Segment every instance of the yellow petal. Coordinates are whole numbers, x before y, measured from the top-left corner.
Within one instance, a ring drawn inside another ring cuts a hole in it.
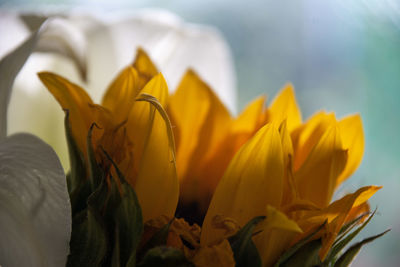
[[[283,155],[284,163],[284,176],[283,180],[284,188],[283,192],[282,205],[287,205],[298,197],[298,190],[296,184],[294,180],[292,168],[293,154],[294,154],[291,139],[289,133],[287,129],[287,124],[285,119],[281,124],[279,128],[280,137],[281,137]]]
[[[280,255],[290,246],[292,240],[297,234],[302,232],[302,231],[295,221],[288,219],[287,216],[273,207],[268,205],[265,213],[266,219],[256,227],[255,233],[260,230],[263,231],[253,237],[253,239],[262,259],[263,265],[266,266],[271,266],[278,260]]]
[[[259,130],[254,137],[247,142],[236,154],[218,185],[212,199],[211,203],[204,221],[201,239],[201,244],[210,244],[222,234],[221,230],[212,228],[212,218],[216,215],[221,215],[235,219],[242,227],[251,219],[257,216],[264,214],[266,205],[279,206],[281,202],[283,186],[283,162],[282,147],[279,132],[273,125],[269,124]]]
[[[353,115],[345,118],[339,121],[338,125],[340,130],[342,141],[344,149],[348,149],[348,160],[346,166],[344,170],[338,179],[337,186],[347,179],[357,168],[361,162],[363,156],[364,150],[364,137],[361,118],[359,115]]]
[[[86,154],[86,137],[91,124],[94,122],[89,105],[93,104],[91,99],[84,89],[73,83],[72,83],[58,75],[48,72],[42,72],[38,74],[40,79],[63,108],[69,110],[69,116],[73,135],[82,153]]]
[[[169,113],[174,124],[175,128],[175,134],[178,138],[177,143],[177,166],[180,179],[184,178],[191,164],[190,160],[195,161],[194,157],[206,157],[205,153],[208,153],[216,144],[220,140],[225,127],[230,121],[230,116],[226,109],[211,90],[193,71],[189,70],[185,75],[180,84],[175,94],[170,98],[169,107]]]
[[[231,121],[229,116],[220,116],[220,120],[214,120],[212,125],[206,122],[203,127],[204,132],[219,132],[219,136],[214,135],[213,142],[205,142],[203,138],[209,138],[207,134],[203,134],[199,144],[207,143],[210,146],[199,146],[207,149],[208,153],[201,160],[201,154],[196,158],[197,162],[192,160],[192,166],[199,166],[198,170],[191,168],[192,172],[198,173],[201,180],[200,185],[204,187],[206,192],[202,192],[199,197],[206,200],[204,204],[207,209],[212,195],[219,181],[222,177],[230,161],[243,144],[260,128],[262,120],[260,119],[263,114],[263,110],[265,97],[259,97],[247,106],[237,119],[233,120],[231,124],[227,126],[227,122]],[[211,108],[208,117],[213,116],[219,113]],[[218,112],[222,114],[227,114],[227,112]],[[225,131],[229,126],[229,132]],[[198,184],[193,185],[199,188]],[[186,191],[184,187],[182,192]]]
[[[278,126],[283,120],[287,119],[287,125],[289,132],[290,132],[300,125],[302,120],[301,117],[301,113],[296,101],[293,87],[291,84],[287,84],[281,91],[277,97],[273,101],[269,108],[269,117],[270,115],[269,122],[276,122]]]
[[[312,201],[316,205],[322,208],[327,206],[330,202],[333,195],[337,179],[344,168],[347,160],[347,151],[342,149],[341,139],[338,127],[334,126],[327,130],[318,143],[311,152],[305,162],[295,174],[295,180],[301,198]]]
[[[135,101],[135,99],[139,92],[138,79],[139,79],[137,71],[131,66],[124,69],[111,84],[108,89],[103,98],[102,105],[113,113],[114,118],[117,122],[121,122],[127,119],[130,111]]]
[[[295,130],[291,133],[294,151],[294,170],[298,170],[304,162],[314,147],[329,128],[336,124],[336,120],[333,113],[326,113],[322,111],[314,115],[304,124],[300,127]]]
[[[235,262],[233,252],[228,241],[229,240],[224,239],[221,243],[211,246],[207,246],[201,247],[194,257],[192,261],[196,267],[235,267]]]
[[[253,133],[257,128],[261,126],[260,123],[260,119],[263,113],[264,109],[264,104],[266,100],[266,96],[261,96],[251,102],[234,121],[230,132],[239,133]]]
[[[139,74],[139,89],[141,89],[145,86],[147,82],[151,80],[154,76],[158,74],[158,71],[156,67],[153,63],[150,58],[143,49],[139,48],[137,51],[136,57],[133,66],[138,72]]]
[[[150,122],[150,129],[145,143],[137,179],[135,185],[135,190],[142,209],[144,223],[145,221],[164,215],[173,218],[178,201],[179,191],[179,184],[176,171],[175,160],[175,152],[172,129],[168,118],[160,103],[158,103],[156,99],[147,97],[142,97],[138,99],[149,102],[145,102],[135,103],[146,105],[153,111],[153,117]]]

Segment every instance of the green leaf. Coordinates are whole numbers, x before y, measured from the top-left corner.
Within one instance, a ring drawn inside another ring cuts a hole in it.
[[[290,248],[283,254],[275,265],[275,267],[281,266],[282,263],[286,262],[297,252],[302,249],[302,247],[306,245],[310,240],[314,238],[319,231],[325,226],[326,222],[323,223],[323,224],[319,226],[316,230],[307,236],[305,237],[295,244]]]
[[[334,266],[335,267],[344,267],[349,266],[349,265],[353,260],[356,256],[362,247],[364,245],[371,242],[385,234],[391,230],[389,229],[379,234],[365,239],[351,246],[336,262]]]
[[[261,258],[255,245],[252,239],[254,227],[263,220],[265,219],[265,216],[258,216],[249,221],[248,223],[233,236],[228,239],[230,243],[234,256],[237,267],[246,266],[262,266]]]
[[[91,211],[86,212],[82,212],[78,215],[76,217],[73,222],[72,232],[70,244],[70,254],[68,257],[66,267],[86,266],[98,266],[102,263],[107,251],[107,242],[105,233],[103,227]]]
[[[115,211],[114,216],[116,230],[115,231],[116,235],[115,240],[119,244],[114,246],[120,249],[119,259],[121,266],[135,266],[136,258],[136,250],[141,238],[143,231],[143,219],[140,205],[135,192],[131,186],[126,181],[123,175],[115,163],[111,158],[107,152],[103,150],[104,153],[115,169],[119,179],[121,182],[121,188],[120,188],[122,195],[120,196],[121,200]],[[113,197],[118,197],[116,192]],[[114,253],[112,258],[116,257]],[[112,178],[112,183],[115,183]]]
[[[284,262],[278,266],[287,267],[303,266],[306,267],[319,266],[321,263],[319,256],[319,251],[322,245],[321,239],[317,239],[309,242],[305,244],[299,249],[297,250],[295,254],[294,254]]]
[[[178,249],[170,247],[163,246],[159,246],[151,249],[148,251],[142,261],[138,265],[138,267],[195,267],[192,263],[188,261],[182,251]]]
[[[346,236],[340,241],[335,244],[331,249],[329,253],[324,262],[326,263],[330,262],[334,262],[336,257],[342,250],[345,247],[353,240],[355,236],[359,234],[364,227],[369,223],[377,211],[375,210],[363,224],[354,231]]]

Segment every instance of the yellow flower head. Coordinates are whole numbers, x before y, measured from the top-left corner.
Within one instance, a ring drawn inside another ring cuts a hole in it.
[[[110,177],[115,177],[103,152],[107,152],[120,168],[128,181],[135,189],[148,227],[154,230],[162,228],[161,222],[165,223],[174,216],[179,197],[179,206],[176,215],[191,222],[198,221],[202,226],[201,234],[198,227],[191,227],[182,220],[173,223],[170,229],[174,234],[168,236],[169,243],[180,249],[198,266],[234,265],[234,254],[227,240],[253,219],[265,215],[265,220],[258,224],[252,239],[260,255],[264,266],[272,266],[288,248],[317,229],[322,229],[313,237],[321,240],[320,259],[325,259],[343,226],[369,210],[368,199],[381,187],[367,186],[332,202],[335,191],[358,167],[363,156],[364,139],[360,115],[352,115],[337,121],[333,113],[319,112],[303,123],[292,84],[286,85],[268,107],[264,107],[265,97],[260,97],[248,105],[238,117],[232,116],[211,89],[191,70],[187,71],[175,93],[169,97],[165,80],[144,52],[140,49],[134,64],[125,68],[108,88],[101,105],[95,105],[83,89],[54,74],[45,72],[38,75],[64,109],[69,111],[73,136],[87,162],[88,132],[93,128],[93,145],[97,162]],[[181,240],[184,235],[194,250],[187,248]]]
[[[97,162],[106,172],[111,169],[109,161],[105,158],[103,150],[107,152],[120,168],[126,179],[135,189],[143,212],[143,216],[145,220],[164,215],[173,217],[177,205],[179,189],[175,166],[175,150],[171,127],[164,110],[169,92],[163,74],[158,74],[154,66],[143,52],[139,50],[138,56],[134,64],[125,68],[111,84],[105,94],[101,105],[95,104],[82,88],[55,74],[47,72],[39,73],[39,77],[63,108],[68,110],[72,134],[86,161],[88,160],[87,151],[87,138],[89,129],[94,124],[92,138]],[[149,95],[154,96],[153,101],[147,96]],[[116,179],[117,175],[111,175]]]

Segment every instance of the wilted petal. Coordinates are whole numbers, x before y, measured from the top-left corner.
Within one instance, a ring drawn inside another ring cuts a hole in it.
[[[250,219],[264,214],[266,205],[279,206],[281,202],[283,187],[283,158],[281,140],[278,130],[272,125],[268,124],[259,130],[236,154],[218,185],[214,194],[203,225],[201,240],[202,245],[209,244],[216,240],[221,235],[221,231],[213,228],[211,224],[212,218],[216,215],[221,215],[235,219],[243,227]]]
[[[69,242],[71,230],[71,212],[65,176],[61,165],[54,151],[39,139],[31,135],[25,134],[17,134],[3,140],[0,144],[0,227],[2,234],[0,241],[0,261],[3,266],[64,266],[69,252]]]

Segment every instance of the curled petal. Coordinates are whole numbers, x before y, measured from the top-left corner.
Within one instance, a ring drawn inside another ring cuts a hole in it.
[[[140,161],[140,167],[135,185],[135,189],[142,209],[144,222],[158,217],[164,215],[171,218],[173,217],[177,206],[179,194],[179,183],[176,171],[175,160],[175,148],[171,125],[167,116],[160,103],[153,97],[144,95],[137,100],[146,101],[138,104],[148,105],[150,111],[153,115],[150,124],[149,132],[144,145],[142,157]]]

